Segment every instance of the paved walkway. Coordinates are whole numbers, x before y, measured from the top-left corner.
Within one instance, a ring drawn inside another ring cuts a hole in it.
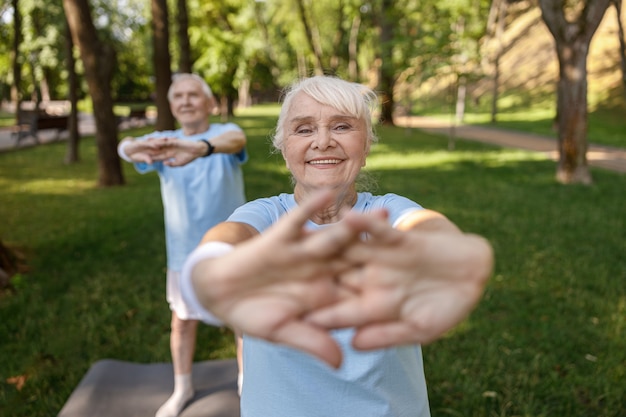
[[[16,146],[16,139],[11,136],[11,128],[0,128],[0,152],[8,151],[35,146],[38,144],[33,136],[23,137]],[[80,113],[79,116],[79,131],[81,136],[94,135],[96,130],[93,115]],[[43,130],[38,133],[39,145],[54,142],[60,140],[62,141],[68,139],[68,131],[62,132],[57,136],[57,130]],[[154,119],[149,118],[142,120],[131,120],[123,121],[119,126],[119,130],[122,131],[132,127],[136,127],[143,126],[147,124],[154,124]]]
[[[557,142],[555,138],[526,133],[510,131],[495,128],[465,125],[459,125],[453,126],[451,123],[428,117],[413,116],[409,117],[399,117],[394,120],[400,126],[415,128],[429,132],[492,144],[504,147],[521,149],[543,153],[554,161],[558,160]],[[587,156],[589,165],[619,172],[626,173],[626,149],[590,144]]]
[[[558,160],[558,155],[555,138],[548,137],[493,128],[465,125],[454,126],[447,122],[432,118],[417,116],[399,117],[394,120],[398,125],[444,135],[453,135],[454,137],[488,143],[504,147],[523,149],[542,153],[553,160]],[[617,172],[626,173],[626,149],[616,148],[590,144],[587,156],[590,166],[612,170]],[[88,135],[96,132],[92,117],[88,115],[80,115],[79,129],[82,135]],[[15,140],[10,138],[10,130],[2,129],[0,133],[0,152],[8,150],[15,149]],[[54,131],[42,131],[39,136],[41,144],[56,140]],[[19,143],[19,148],[37,145],[32,138],[25,138]],[[67,131],[60,135],[60,140],[67,139]],[[122,130],[127,126],[121,126]]]

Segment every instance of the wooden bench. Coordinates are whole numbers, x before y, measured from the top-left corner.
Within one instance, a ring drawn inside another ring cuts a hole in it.
[[[146,110],[145,108],[141,108],[139,109],[131,109],[128,116],[129,119],[142,119],[140,120],[146,119]]]
[[[137,108],[133,109],[131,108],[126,116],[118,115],[116,116],[117,124],[119,129],[125,129],[130,127],[134,127],[143,126],[147,123],[147,108]]]
[[[55,139],[58,140],[61,132],[68,130],[69,119],[69,115],[51,115],[39,110],[20,110],[18,116],[18,124],[13,129],[10,136],[15,139],[15,146],[18,146],[19,142],[25,138],[30,137],[34,137],[36,144],[40,143],[38,132],[44,130],[56,130],[56,135]]]

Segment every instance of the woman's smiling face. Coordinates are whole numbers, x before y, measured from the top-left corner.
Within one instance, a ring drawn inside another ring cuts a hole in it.
[[[365,164],[369,149],[366,125],[364,121],[330,106],[320,103],[301,91],[294,97],[287,114],[285,126],[285,140],[282,152],[288,168],[296,181],[296,188],[303,187],[302,191],[323,188],[345,188],[353,185],[361,169]]]

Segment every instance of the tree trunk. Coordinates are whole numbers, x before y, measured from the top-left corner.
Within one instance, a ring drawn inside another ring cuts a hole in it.
[[[187,0],[177,0],[178,10],[177,16],[178,42],[180,50],[179,63],[179,72],[184,73],[192,73],[192,65],[191,50],[188,32],[188,19]]]
[[[493,63],[494,69],[492,91],[491,123],[497,123],[500,74],[500,62],[503,52],[502,36],[504,32],[507,7],[508,4],[506,0],[494,0],[492,4],[492,9],[490,12],[490,20],[493,13],[493,20],[490,29],[488,29],[493,39],[497,44]]]
[[[567,5],[561,0],[539,0],[543,19],[554,38],[559,62],[559,78],[557,94],[558,140],[559,159],[556,177],[559,182],[567,184],[572,183],[592,184],[592,179],[586,159],[587,146],[588,113],[587,104],[587,59],[590,42],[612,0],[589,0],[584,3],[582,10],[576,18],[568,22],[566,15],[571,16],[575,11],[570,10],[566,13]]]
[[[586,156],[587,148],[588,113],[587,108],[587,82],[586,77],[580,77],[579,74],[586,74],[587,46],[582,42],[576,42],[572,45],[563,45],[557,50],[560,66],[557,94],[558,120],[559,131],[558,138],[559,161],[557,171],[557,181],[564,183],[577,183],[590,184],[592,180],[589,170]]]
[[[22,39],[22,24],[21,26],[22,19],[18,0],[12,0],[12,5],[14,12],[14,33],[12,49],[13,84],[11,90],[11,99],[15,105],[15,120],[17,125],[19,122],[19,113],[21,106],[21,100],[22,98],[20,86],[21,82],[21,66],[19,49]]]
[[[65,159],[65,163],[74,163],[79,161],[79,147],[80,134],[78,128],[78,111],[77,107],[78,99],[78,83],[75,65],[75,60],[73,52],[73,43],[69,24],[66,18],[66,41],[68,81],[68,94],[70,103],[69,134]]]
[[[167,0],[151,0],[152,16],[153,42],[153,60],[156,83],[156,99],[157,111],[156,130],[173,130],[175,127],[175,121],[170,108],[167,95],[172,76],[171,65],[171,57],[169,51],[169,37]]]
[[[263,10],[265,6],[265,2],[255,1],[254,4],[256,21],[262,35],[263,41],[269,57],[270,63],[270,69],[274,82],[279,79],[281,72],[280,68],[278,66],[278,60],[276,50],[273,43],[270,39],[266,22],[264,17]]]
[[[315,73],[318,75],[323,75],[322,51],[319,41],[319,36],[314,36],[312,27],[309,20],[306,15],[306,12],[303,0],[295,0],[298,7],[299,15],[305,31],[305,37],[308,42],[312,52],[313,52]]]
[[[79,46],[81,58],[85,71],[85,75],[92,100],[96,129],[95,135],[98,152],[98,185],[103,187],[125,184],[120,161],[117,152],[117,138],[118,132],[116,120],[113,110],[113,100],[111,94],[111,83],[116,56],[115,52],[110,45],[100,42],[92,18],[88,0],[63,0],[65,13],[72,35],[73,42]]]
[[[333,74],[336,73],[339,67],[341,58],[346,56],[342,51],[341,46],[346,35],[343,25],[343,23],[346,19],[344,11],[344,5],[342,0],[336,2],[338,16],[337,17],[337,26],[335,29],[335,34],[333,38],[332,46],[331,55],[329,62],[329,67]]]
[[[381,110],[380,121],[383,125],[394,126],[393,115],[395,105],[394,100],[394,88],[395,82],[394,67],[392,59],[393,55],[393,46],[394,26],[395,22],[393,22],[391,16],[393,5],[392,0],[383,0],[380,10],[377,13],[376,20],[379,32],[380,45],[379,46],[381,63],[378,89],[381,94]]]
[[[351,28],[350,32],[349,43],[348,51],[349,55],[348,72],[350,81],[357,82],[359,78],[358,70],[358,36],[360,29],[361,17],[359,12],[353,19]]]
[[[619,55],[620,55],[621,68],[622,78],[622,82],[624,98],[626,99],[626,42],[624,29],[621,18],[621,4],[622,0],[612,0],[613,3],[616,9],[617,16],[618,32],[620,51]]]

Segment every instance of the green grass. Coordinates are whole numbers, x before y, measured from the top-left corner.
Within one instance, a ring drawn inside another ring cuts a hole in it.
[[[427,207],[442,211],[465,230],[483,234],[493,243],[497,266],[482,301],[471,317],[447,337],[423,348],[433,416],[614,417],[626,415],[626,273],[625,176],[592,167],[595,186],[563,186],[555,183],[555,163],[533,153],[490,146],[459,140],[454,152],[447,151],[447,138],[393,128],[380,128],[381,143],[375,147],[366,167],[377,178],[379,191],[403,194]],[[92,363],[105,357],[140,362],[169,362],[169,313],[164,298],[164,240],[158,180],[155,175],[137,175],[129,164],[124,165],[127,186],[96,189],[95,145],[89,137],[81,143],[81,163],[64,166],[65,144],[59,143],[0,154],[0,239],[25,254],[30,270],[14,278],[15,292],[0,295],[0,416],[20,417],[55,416]],[[275,120],[275,107],[267,106],[240,113],[236,120],[248,133],[250,160],[245,167],[247,194],[250,199],[290,190],[289,181],[279,155],[269,155],[268,138]],[[234,357],[234,349],[231,332],[201,325],[196,360]],[[27,377],[21,391],[7,379],[20,376]]]
[[[479,103],[468,103],[462,123],[537,134],[556,138],[558,134],[554,127],[555,111],[553,95],[549,95],[549,100],[543,100],[538,96],[532,94],[520,103],[515,100],[522,100],[523,94],[516,94],[503,100],[506,104],[500,103],[495,124],[491,120],[491,111],[488,101],[484,100]],[[620,97],[609,102],[589,105],[587,139],[589,143],[622,148],[626,148],[626,102]],[[427,115],[449,121],[453,119],[454,111],[449,99],[446,101],[436,98],[424,98],[424,103],[417,104],[413,110],[414,114]]]

